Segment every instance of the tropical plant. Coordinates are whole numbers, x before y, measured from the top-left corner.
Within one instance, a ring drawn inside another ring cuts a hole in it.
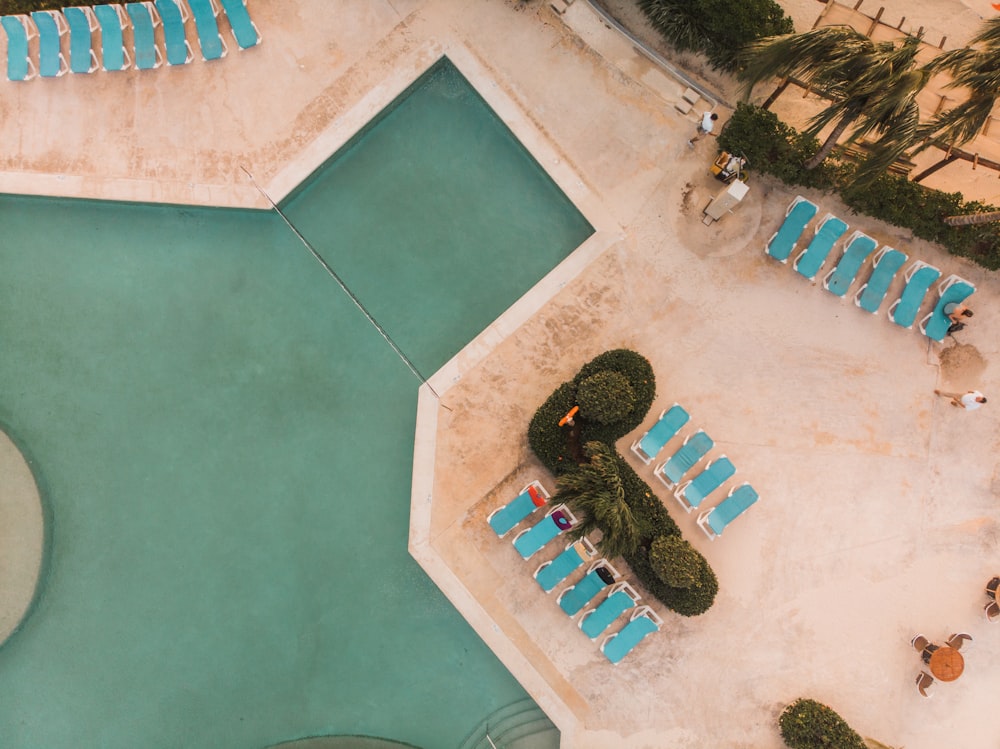
[[[867,749],[863,739],[834,710],[823,704],[811,699],[800,698],[784,709],[779,718],[779,725],[782,738],[791,749]]]
[[[975,138],[987,122],[1000,96],[1000,17],[985,21],[981,31],[969,42],[971,46],[942,53],[933,59],[927,66],[931,72],[947,72],[953,78],[947,88],[967,90],[968,97],[956,106],[941,112],[920,128],[920,137],[927,139],[918,150],[922,150],[936,141],[942,142],[950,146],[959,146]]]
[[[660,536],[653,540],[649,552],[650,562],[657,575],[667,584],[676,588],[690,588],[698,584],[702,557],[686,540],[679,536]]]
[[[604,424],[614,424],[620,421],[632,411],[635,403],[635,394],[626,377],[619,372],[611,370],[605,370],[586,378],[580,382],[577,391],[577,401],[582,417]]]
[[[582,537],[598,529],[602,530],[602,537],[598,545],[604,555],[611,557],[617,557],[634,551],[641,537],[641,526],[626,500],[614,449],[601,442],[589,442],[583,448],[590,461],[562,474],[557,480],[557,492],[553,502],[566,502],[582,519],[573,532],[573,537]]]
[[[772,0],[640,0],[639,5],[653,26],[677,49],[703,52],[713,67],[731,71],[737,69],[739,62],[737,52],[745,44],[758,38],[790,33],[794,30],[792,22],[785,14],[781,6]]]
[[[756,84],[773,77],[793,78],[814,90],[831,102],[811,119],[805,134],[816,137],[826,126],[834,125],[818,151],[803,164],[806,169],[813,169],[823,161],[846,132],[848,143],[874,135],[871,153],[856,172],[855,179],[861,182],[869,181],[883,172],[916,142],[920,123],[917,96],[932,76],[928,68],[916,66],[920,37],[908,37],[900,42],[877,42],[847,26],[824,26],[802,33],[766,38],[749,44],[741,54],[745,66],[738,76],[744,81],[744,94],[748,97]]]

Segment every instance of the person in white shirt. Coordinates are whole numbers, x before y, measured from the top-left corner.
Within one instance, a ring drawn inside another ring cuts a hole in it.
[[[934,390],[935,394],[951,398],[951,403],[953,406],[960,407],[966,410],[974,410],[979,408],[988,401],[980,391],[971,390],[963,394],[955,393],[950,393]]]
[[[718,113],[707,111],[703,113],[702,119],[697,129],[697,134],[692,139],[688,141],[688,145],[693,148],[696,141],[708,134],[712,133],[715,123],[718,119]]]

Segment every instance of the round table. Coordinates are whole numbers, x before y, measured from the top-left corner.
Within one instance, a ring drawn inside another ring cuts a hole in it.
[[[943,646],[935,650],[931,656],[929,665],[932,675],[939,680],[947,682],[953,681],[961,675],[964,669],[964,659],[960,652],[952,647]]]

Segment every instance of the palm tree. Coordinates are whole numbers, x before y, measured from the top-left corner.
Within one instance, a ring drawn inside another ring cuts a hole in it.
[[[584,536],[599,528],[604,535],[598,545],[607,557],[616,557],[633,552],[638,546],[641,535],[641,526],[624,498],[624,489],[618,467],[619,459],[612,448],[600,442],[593,441],[585,444],[584,451],[591,461],[580,465],[559,477],[557,481],[558,492],[552,501],[566,503],[584,517],[574,531],[576,537]]]
[[[750,44],[743,52],[744,69],[739,75],[744,81],[744,95],[748,98],[755,84],[772,77],[794,78],[828,99],[831,103],[810,120],[806,133],[815,137],[829,124],[834,126],[819,150],[803,166],[812,170],[826,158],[845,132],[849,130],[848,143],[873,134],[877,136],[870,155],[858,171],[856,179],[860,182],[869,181],[886,169],[916,141],[919,122],[919,109],[916,98],[930,78],[930,70],[916,66],[920,37],[908,37],[901,42],[876,42],[849,27],[827,26],[802,33],[766,38]]]
[[[996,221],[1000,221],[1000,211],[987,212],[946,217],[943,220],[946,225],[953,226],[962,226],[979,225]]]
[[[975,138],[985,125],[1000,95],[1000,17],[986,20],[981,31],[971,40],[970,45],[982,45],[978,48],[968,47],[943,53],[931,61],[927,67],[932,73],[943,72],[950,74],[953,79],[947,88],[965,88],[968,92],[968,98],[956,106],[940,113],[919,129],[921,137],[930,139],[921,146],[921,150],[937,140],[953,146],[959,146]]]

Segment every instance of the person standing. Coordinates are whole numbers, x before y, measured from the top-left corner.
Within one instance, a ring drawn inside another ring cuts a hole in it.
[[[962,408],[966,410],[974,410],[979,408],[988,401],[981,392],[973,390],[968,391],[964,394],[943,392],[935,389],[934,393],[938,395],[951,398],[951,405]]]
[[[700,139],[706,135],[712,133],[715,123],[718,119],[718,114],[707,110],[703,115],[701,122],[698,126],[697,133],[688,143],[689,147],[694,147],[694,142]]]

